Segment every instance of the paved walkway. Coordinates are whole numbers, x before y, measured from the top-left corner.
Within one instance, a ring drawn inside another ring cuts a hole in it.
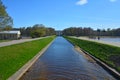
[[[72,37],[75,38],[81,39],[85,40],[92,41],[100,43],[106,44],[114,46],[120,47],[120,43],[119,42],[115,42],[105,41],[95,39],[91,39],[87,37]]]
[[[38,40],[38,39],[47,38],[47,37],[34,38],[34,39],[20,39],[20,40],[12,40],[12,41],[8,41],[8,42],[2,42],[0,43],[0,47],[9,46],[9,45],[13,45],[13,44],[19,44],[19,43],[23,43],[28,41]],[[49,36],[48,36],[49,37]]]

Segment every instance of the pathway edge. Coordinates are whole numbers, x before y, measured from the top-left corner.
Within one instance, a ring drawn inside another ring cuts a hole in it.
[[[93,56],[81,48],[79,47],[81,51],[85,54],[89,56],[93,59],[101,66],[111,74],[115,77],[115,78],[120,79],[120,73],[113,68],[109,66],[108,65],[97,58]]]

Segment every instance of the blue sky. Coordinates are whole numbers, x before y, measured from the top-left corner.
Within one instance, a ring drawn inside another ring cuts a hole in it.
[[[69,27],[75,27],[73,26],[80,27],[90,27],[94,29],[101,28],[99,29],[115,28],[119,28],[120,26],[120,0],[2,0],[7,9],[8,14],[13,18],[14,22],[14,27],[24,27],[31,26],[35,24],[43,24],[48,27],[52,27],[56,29],[57,30],[62,30]]]

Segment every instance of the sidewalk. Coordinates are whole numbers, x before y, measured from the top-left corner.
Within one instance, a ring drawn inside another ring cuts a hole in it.
[[[10,45],[22,43],[29,41],[37,40],[40,39],[49,37],[48,35],[47,37],[43,37],[31,39],[26,39],[14,40],[6,42],[2,42],[0,43],[0,47],[9,46]]]
[[[75,37],[71,36],[74,38],[85,40],[92,41],[100,43],[106,44],[114,46],[120,47],[120,43],[118,42],[112,42],[99,40],[95,39],[91,39],[87,37]]]

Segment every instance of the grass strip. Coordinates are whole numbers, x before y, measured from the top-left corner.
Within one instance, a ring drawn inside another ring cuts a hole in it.
[[[9,46],[4,47],[0,47],[0,80],[5,80],[13,74],[18,70],[26,63],[31,59],[42,49],[50,43],[55,37],[56,36],[52,36],[52,37],[45,38],[37,40],[27,42],[18,44],[16,44]]]
[[[111,67],[115,69],[119,72],[120,72],[120,47],[117,47],[105,44],[94,42],[85,40],[77,39],[65,36],[65,38],[75,45],[79,46],[81,48],[92,55],[99,59],[110,66]]]

